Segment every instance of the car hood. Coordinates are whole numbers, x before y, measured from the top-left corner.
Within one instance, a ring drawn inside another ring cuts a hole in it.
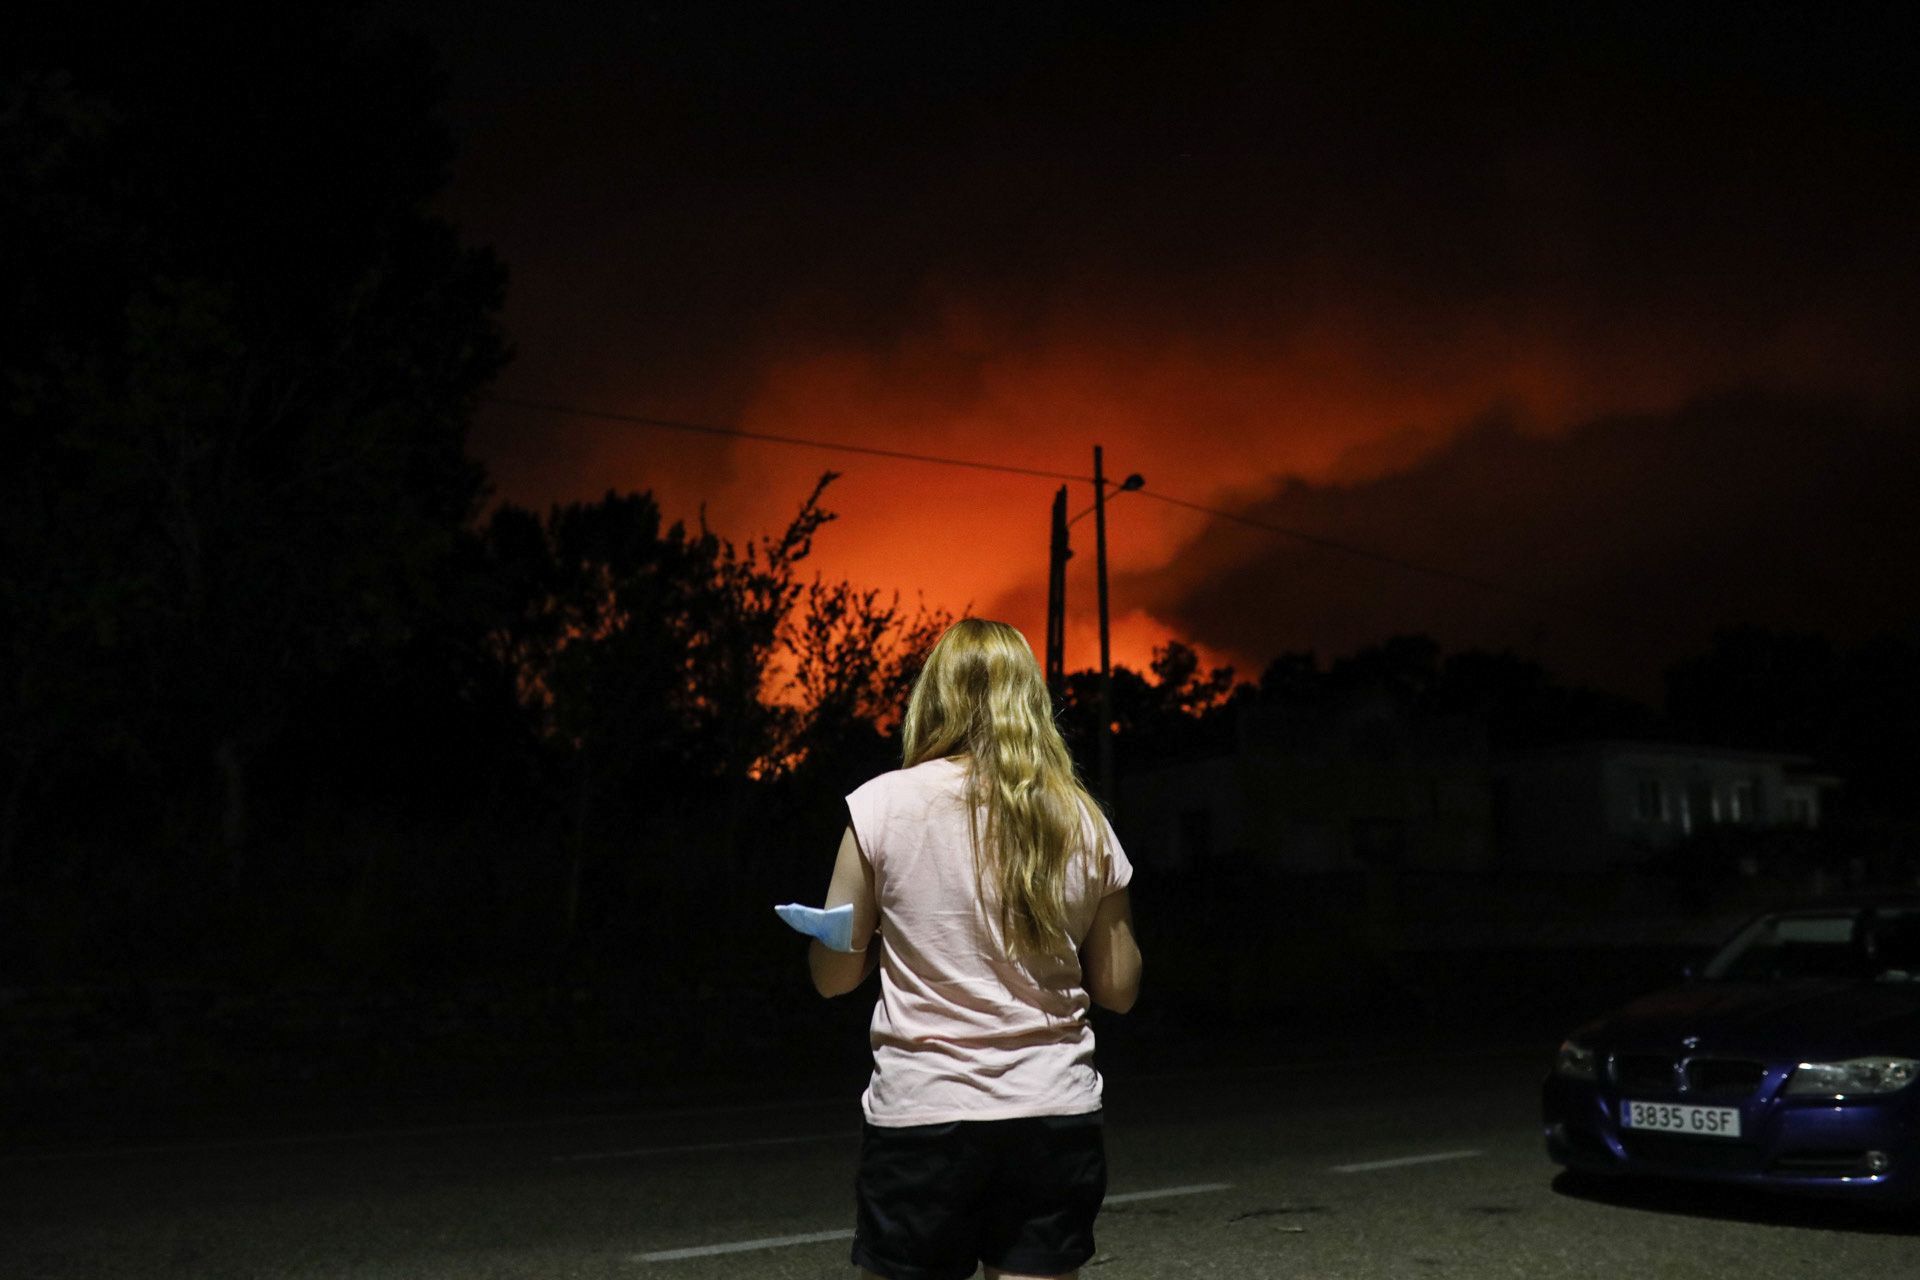
[[[1688,1049],[1703,1053],[1724,1052],[1760,1057],[1825,1058],[1880,1053],[1920,1054],[1920,983],[1825,982],[1755,983],[1696,981],[1636,1000],[1575,1033],[1584,1041],[1609,1048]]]

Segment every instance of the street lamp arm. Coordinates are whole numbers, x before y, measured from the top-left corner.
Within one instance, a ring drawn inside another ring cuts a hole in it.
[[[1106,482],[1109,487],[1114,490],[1114,497],[1120,493],[1137,491],[1143,488],[1145,483],[1144,478],[1138,473],[1131,473],[1121,482]],[[1091,505],[1066,522],[1069,528],[1080,519],[1094,512],[1094,506]]]

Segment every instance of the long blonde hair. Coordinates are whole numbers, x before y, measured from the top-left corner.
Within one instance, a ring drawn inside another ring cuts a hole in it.
[[[903,763],[907,767],[963,752],[969,754],[970,823],[983,903],[989,875],[996,889],[1002,937],[1015,958],[1072,951],[1066,912],[1065,878],[1068,862],[1092,832],[1097,848],[1086,850],[1091,857],[1104,855],[1104,831],[1095,803],[1077,777],[1072,759],[1053,719],[1051,699],[1031,650],[1021,632],[1006,623],[965,617],[948,628],[930,652],[912,688],[903,725]],[[984,831],[978,826],[980,809],[985,808]]]

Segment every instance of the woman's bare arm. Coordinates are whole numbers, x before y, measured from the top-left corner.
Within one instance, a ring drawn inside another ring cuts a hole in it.
[[[854,908],[851,943],[859,950],[849,953],[834,951],[816,939],[809,946],[809,968],[814,985],[822,996],[830,997],[850,992],[859,986],[878,964],[881,943],[877,931],[878,919],[871,868],[862,852],[854,831],[850,825],[842,836],[824,906],[829,909],[851,903]]]
[[[1121,1014],[1129,1011],[1137,999],[1142,969],[1142,958],[1134,935],[1128,890],[1123,887],[1102,897],[1091,928],[1082,947],[1083,981],[1092,1000],[1102,1007]]]

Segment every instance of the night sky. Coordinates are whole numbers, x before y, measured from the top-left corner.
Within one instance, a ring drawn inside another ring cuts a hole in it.
[[[1459,574],[1421,574],[1128,494],[1110,510],[1117,660],[1142,666],[1151,645],[1175,635],[1250,675],[1287,649],[1338,655],[1397,631],[1429,631],[1448,648],[1513,647],[1569,678],[1655,698],[1662,667],[1735,620],[1827,632],[1841,642],[1916,623],[1916,303],[1920,285],[1915,21],[1904,6],[1208,5],[451,5],[404,7],[443,52],[459,156],[443,208],[472,240],[494,244],[512,272],[506,320],[518,354],[496,389],[506,396],[1087,474],[1098,442],[1113,474],[1143,473],[1148,489]],[[471,442],[504,499],[538,506],[638,487],[737,540],[782,526],[823,468],[841,471],[814,564],[822,573],[1013,621],[1041,639],[1050,481],[645,429],[486,404]],[[1094,665],[1091,519],[1075,527],[1068,666]]]

